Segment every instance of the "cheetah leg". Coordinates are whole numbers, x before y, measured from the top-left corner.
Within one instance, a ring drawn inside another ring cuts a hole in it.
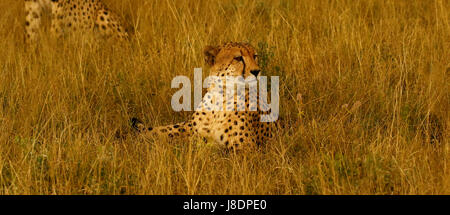
[[[245,136],[239,135],[241,136],[228,136],[227,141],[225,144],[226,148],[230,150],[237,150],[250,149],[256,146],[257,146],[257,144],[255,140],[256,136],[253,134],[251,134],[251,135],[247,137]]]
[[[39,2],[35,0],[25,0],[25,15],[26,13],[25,22],[26,44],[31,44],[35,42],[37,39],[37,34],[41,24],[42,8]]]
[[[58,1],[53,2],[52,0],[51,5],[52,16],[51,27],[51,33],[58,38],[62,37],[63,34],[62,29],[62,24],[59,18],[61,15],[62,17],[62,9],[63,9],[61,5],[58,6]]]
[[[155,127],[150,127],[146,126],[139,120],[135,118],[131,119],[132,127],[142,134],[143,135],[147,137],[167,137],[171,138],[176,137],[186,137],[191,136],[192,132],[192,126],[189,122],[185,122],[171,125]]]

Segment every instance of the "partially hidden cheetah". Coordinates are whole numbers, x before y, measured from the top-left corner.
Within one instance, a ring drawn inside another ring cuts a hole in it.
[[[101,0],[25,0],[25,30],[26,42],[29,44],[35,42],[38,36],[38,32],[41,27],[42,16],[44,12],[50,12],[51,22],[51,33],[58,37],[60,37],[66,33],[77,31],[82,33],[89,31],[98,32],[98,35],[102,37],[115,37],[121,39],[127,38],[128,35],[121,23],[119,17],[111,11],[103,4]]]
[[[230,150],[240,150],[244,148],[252,148],[266,142],[273,137],[273,133],[275,128],[275,122],[279,115],[270,117],[277,117],[270,122],[260,120],[263,114],[269,113],[266,111],[262,111],[260,107],[255,104],[258,99],[255,88],[247,89],[249,81],[246,86],[245,94],[238,95],[223,93],[223,86],[226,85],[226,91],[232,89],[228,83],[226,77],[242,77],[247,81],[249,77],[255,81],[259,78],[260,72],[260,68],[257,62],[257,54],[255,50],[251,45],[244,43],[226,43],[218,47],[208,46],[204,49],[205,59],[207,63],[211,66],[210,72],[210,76],[219,77],[210,84],[200,104],[201,110],[196,109],[190,119],[184,122],[166,126],[154,127],[156,128],[145,126],[138,118],[133,118],[131,121],[133,127],[146,137],[163,137],[168,138],[183,137],[197,135],[204,138],[208,142],[213,142],[225,147]],[[222,100],[218,99],[215,95],[221,95]]]

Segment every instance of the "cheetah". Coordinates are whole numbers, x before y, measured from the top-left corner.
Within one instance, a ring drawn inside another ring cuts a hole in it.
[[[50,33],[59,38],[68,32],[81,32],[94,31],[100,33],[96,35],[103,37],[115,37],[121,39],[129,37],[117,15],[111,11],[103,4],[101,0],[25,0],[25,37],[26,43],[31,44],[37,40],[38,36],[38,32],[41,27],[41,19],[44,12],[51,12],[51,24]]]
[[[219,77],[211,82],[200,104],[203,108],[195,110],[190,119],[184,122],[166,126],[154,127],[156,128],[146,126],[142,121],[136,118],[131,119],[132,127],[145,137],[162,137],[167,138],[186,137],[197,135],[201,137],[208,142],[212,142],[229,150],[239,150],[253,148],[262,144],[273,138],[273,133],[276,126],[276,119],[271,121],[261,121],[261,116],[269,111],[262,111],[255,103],[258,99],[254,88],[245,91],[245,96],[241,94],[239,99],[233,95],[227,94],[223,97],[223,84],[225,84],[227,91],[233,88],[229,88],[227,77],[241,77],[246,80],[256,80],[259,76],[261,70],[257,62],[258,55],[254,48],[250,45],[246,43],[239,43],[231,42],[218,46],[207,46],[204,50],[205,60],[210,67],[210,77]],[[221,97],[214,97],[217,93],[219,88]]]

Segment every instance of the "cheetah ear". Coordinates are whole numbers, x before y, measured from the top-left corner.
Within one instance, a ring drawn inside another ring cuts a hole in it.
[[[215,59],[218,53],[219,53],[219,49],[218,47],[210,46],[206,46],[204,49],[205,61],[211,66],[213,66],[215,62]]]

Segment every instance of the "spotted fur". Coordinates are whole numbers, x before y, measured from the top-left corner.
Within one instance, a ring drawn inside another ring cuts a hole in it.
[[[59,37],[60,37],[69,32],[83,32],[91,31],[102,37],[115,37],[121,39],[129,37],[122,24],[118,16],[111,11],[103,4],[101,0],[25,0],[25,31],[27,44],[34,43],[38,38],[38,32],[41,28],[41,21],[44,12],[51,12],[51,33]]]

